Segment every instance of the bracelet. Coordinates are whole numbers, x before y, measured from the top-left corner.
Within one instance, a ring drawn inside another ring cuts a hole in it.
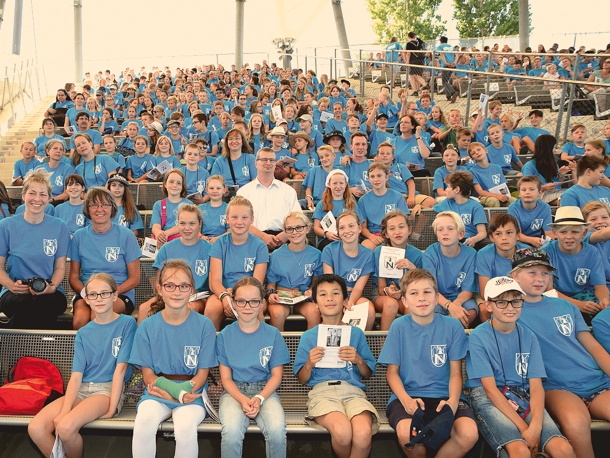
[[[416,137],[416,140],[421,140],[421,137]]]
[[[230,296],[230,294],[226,291],[224,291],[219,295],[219,299],[222,303],[223,298],[226,296]]]
[[[451,301],[449,300],[445,303],[444,307],[447,311],[448,309],[448,308],[451,303]]]
[[[306,195],[306,199],[309,198],[313,199],[312,195]]]
[[[269,289],[268,288],[266,292],[267,294],[268,295],[275,294],[277,292],[276,289],[270,288]]]
[[[326,237],[326,235],[328,231],[324,231],[323,236],[325,239]]]
[[[259,394],[253,396],[254,398],[258,398],[260,401],[260,405],[262,406],[265,401],[266,398]]]

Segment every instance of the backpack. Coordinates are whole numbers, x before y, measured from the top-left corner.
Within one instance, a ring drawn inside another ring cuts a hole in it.
[[[60,397],[64,394],[63,381],[60,371],[53,363],[44,359],[26,356],[19,359],[15,365],[10,371],[5,383],[0,389],[0,415],[35,415],[47,404]]]

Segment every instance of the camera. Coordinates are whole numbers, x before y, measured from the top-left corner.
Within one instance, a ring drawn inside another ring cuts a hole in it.
[[[41,277],[37,276],[31,278],[26,280],[21,280],[22,284],[29,286],[34,292],[39,293],[43,292],[46,288],[48,284],[46,280]]]

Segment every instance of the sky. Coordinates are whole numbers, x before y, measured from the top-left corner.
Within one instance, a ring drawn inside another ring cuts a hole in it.
[[[82,0],[84,67],[91,72],[109,68],[115,73],[128,66],[153,65],[189,66],[219,62],[229,66],[234,61],[235,35],[235,2],[231,0],[168,1],[154,0]],[[338,43],[331,0],[246,0],[245,5],[244,62],[278,61],[272,40],[277,37],[289,36],[296,38],[296,49],[303,56],[307,55],[310,67],[315,51],[321,65],[333,56]],[[6,0],[4,19],[0,26],[0,64],[36,57],[43,63],[46,77],[52,89],[57,83],[74,77],[74,63],[73,0],[23,0],[22,56],[11,56],[13,25],[14,0]],[[601,0],[584,0],[579,3],[582,13],[572,14],[574,2],[570,0],[530,0],[533,30],[529,42],[533,48],[540,42],[548,48],[554,41],[565,47],[573,45],[576,33],[576,44],[600,48],[610,41],[610,31],[606,14],[594,14],[601,6]],[[353,58],[358,58],[357,49],[378,49],[365,0],[343,0],[342,7]],[[459,39],[452,19],[452,0],[444,0],[439,13],[448,21],[448,38]],[[298,66],[305,67],[304,57],[300,57]],[[604,31],[601,35],[591,34]]]

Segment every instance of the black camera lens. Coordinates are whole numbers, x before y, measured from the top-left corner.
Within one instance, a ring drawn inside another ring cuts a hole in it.
[[[47,283],[43,278],[39,277],[35,277],[27,281],[30,287],[34,292],[39,293],[43,292],[46,288],[47,287]]]

